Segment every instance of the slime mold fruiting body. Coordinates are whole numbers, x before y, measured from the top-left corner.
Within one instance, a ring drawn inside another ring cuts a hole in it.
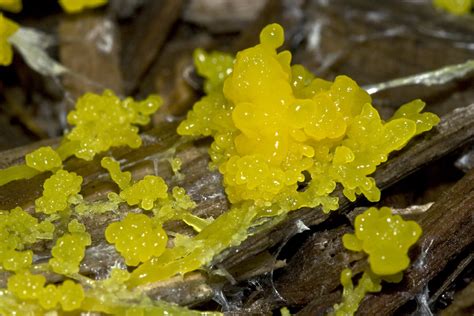
[[[371,97],[352,80],[345,76],[339,76],[332,82],[316,78],[301,65],[290,66],[291,54],[287,50],[277,53],[276,49],[283,44],[283,30],[279,25],[273,24],[266,27],[260,35],[260,44],[238,53],[233,65],[228,55],[213,53],[208,55],[201,51],[196,51],[195,58],[197,69],[207,80],[205,86],[207,96],[197,102],[185,121],[178,127],[178,134],[197,136],[212,136],[214,141],[210,149],[210,157],[224,177],[224,183],[229,200],[234,204],[244,201],[251,201],[259,206],[270,205],[285,212],[303,207],[313,207],[321,204],[326,212],[337,208],[336,199],[329,197],[339,182],[344,188],[344,194],[351,200],[355,200],[357,194],[364,194],[370,201],[377,201],[381,195],[373,179],[369,176],[379,164],[387,160],[388,154],[403,147],[412,137],[423,130],[428,130],[440,120],[433,114],[419,114],[424,104],[418,100],[405,105],[402,111],[385,123],[371,104]],[[299,184],[305,180],[305,172],[312,178],[303,192],[298,190]]]

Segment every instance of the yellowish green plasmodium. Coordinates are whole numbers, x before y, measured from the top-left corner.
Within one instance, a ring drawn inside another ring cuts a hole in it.
[[[138,148],[141,144],[141,139],[138,134],[140,125],[147,125],[150,121],[150,116],[162,105],[162,99],[156,95],[150,95],[147,99],[140,101],[134,101],[131,97],[121,101],[112,91],[106,90],[102,95],[87,93],[77,100],[75,110],[69,113],[68,122],[74,126],[55,150],[41,148],[36,152],[30,154],[27,165],[16,165],[0,170],[0,186],[15,180],[31,178],[45,170],[54,170],[53,166],[49,169],[50,165],[58,165],[57,156],[63,161],[74,155],[80,159],[91,160],[97,154],[118,146],[128,146],[132,148]],[[44,163],[39,160],[42,155],[45,159]],[[0,40],[0,59],[2,55]],[[0,29],[2,21],[0,16]]]
[[[30,299],[37,299],[40,291],[43,287],[46,281],[45,277],[42,275],[32,274],[28,271],[20,273],[14,275],[8,279],[8,290],[10,291],[19,298],[27,300]]]
[[[342,303],[334,305],[334,312],[331,314],[338,316],[345,316],[354,315],[358,308],[360,303],[367,293],[379,292],[381,289],[381,279],[372,273],[370,272],[364,272],[357,285],[355,289],[352,280],[352,273],[350,269],[343,269],[340,279],[343,287]]]
[[[354,251],[362,251],[367,254],[370,267],[363,274],[355,288],[352,281],[352,270],[344,269],[341,274],[341,283],[343,287],[342,303],[334,305],[334,314],[340,316],[353,315],[357,310],[360,303],[367,293],[377,292],[381,291],[381,281],[399,283],[403,277],[402,272],[409,267],[410,260],[407,254],[410,247],[415,244],[421,235],[422,229],[415,221],[405,221],[398,215],[392,215],[391,209],[387,207],[378,208],[372,207],[356,217],[355,222],[355,234],[344,234],[343,239],[344,248]]]
[[[180,172],[182,165],[182,161],[180,158],[176,157],[172,158],[169,159],[169,160],[171,168],[175,176],[179,178],[177,179],[182,179],[183,177],[183,176]]]
[[[81,216],[92,216],[101,214],[117,210],[119,206],[123,201],[117,193],[113,192],[107,193],[107,199],[98,201],[90,202],[85,201],[81,195],[77,195],[70,198],[69,201],[73,204],[75,204],[73,208],[75,213]]]
[[[140,315],[144,313],[187,315],[201,314],[162,302],[153,302],[145,297],[138,286],[194,271],[212,262],[213,258],[226,249],[239,244],[249,236],[249,229],[265,217],[277,216],[302,207],[322,206],[325,211],[337,209],[338,199],[330,196],[337,184],[341,184],[347,197],[352,200],[362,193],[371,201],[379,200],[380,193],[370,175],[380,163],[386,161],[389,153],[402,147],[414,136],[431,129],[439,120],[434,114],[421,112],[424,106],[422,101],[416,100],[401,107],[389,121],[383,121],[371,104],[371,97],[347,76],[339,76],[332,82],[317,78],[300,65],[291,65],[291,55],[288,51],[276,52],[284,41],[283,28],[273,23],[262,31],[259,44],[238,53],[236,57],[218,52],[208,53],[197,49],[194,55],[197,70],[206,79],[204,87],[206,94],[195,106],[178,129],[179,134],[194,136],[212,136],[214,140],[209,151],[213,166],[222,173],[231,209],[214,220],[201,218],[190,212],[196,205],[181,187],[170,189],[161,177],[151,174],[134,183],[130,173],[122,171],[119,163],[111,157],[102,158],[101,163],[121,191],[109,193],[108,201],[85,202],[80,194],[82,178],[74,173],[61,169],[63,161],[73,155],[86,161],[115,146],[140,147],[141,140],[138,134],[139,126],[149,124],[150,116],[162,105],[159,96],[151,96],[143,101],[121,100],[108,90],[101,95],[89,93],[78,100],[75,110],[68,115],[68,121],[73,127],[57,148],[44,147],[26,156],[26,164],[0,171],[0,184],[49,171],[55,172],[44,184],[43,196],[35,200],[36,212],[48,214],[54,219],[69,216],[89,216],[117,209],[121,202],[136,207],[139,213],[130,213],[107,227],[105,237],[124,258],[127,265],[138,267],[131,273],[115,269],[109,278],[102,281],[87,280],[85,288],[69,279],[60,285],[47,284],[43,276],[32,273],[32,252],[24,248],[43,236],[52,237],[52,227],[46,227],[27,242],[11,243],[4,252],[10,259],[2,261],[3,266],[16,273],[0,297],[0,313],[26,313],[42,315],[46,310],[93,311],[115,314]],[[351,303],[360,301],[366,292],[374,291],[381,285],[379,279],[394,280],[392,273],[407,263],[402,253],[394,252],[389,259],[383,258],[383,249],[369,242],[365,250],[366,237],[360,237],[356,231],[355,237],[344,237],[352,243],[353,249],[367,252],[372,268],[387,275],[366,274],[354,289],[350,275],[345,274],[346,296]],[[71,220],[67,232],[57,238],[46,269],[84,282],[84,276],[79,275],[79,266],[92,239],[81,223]],[[168,236],[162,225],[171,220],[181,220],[198,232],[193,236],[177,235],[168,246]],[[367,222],[383,229],[394,228],[379,222],[389,218],[403,231],[397,218],[382,215],[368,218]],[[411,245],[407,238],[395,243],[389,230],[380,243],[407,249]],[[178,172],[182,161],[175,158],[170,160],[173,171]],[[19,281],[30,286],[32,291],[26,291]],[[298,190],[303,182],[308,182],[304,190]],[[12,236],[0,231],[1,237]],[[339,309],[346,308],[343,301]]]
[[[131,173],[129,172],[122,172],[120,168],[120,164],[116,160],[111,157],[104,157],[101,161],[101,166],[106,169],[107,169],[112,179],[119,187],[122,190],[130,186],[131,178]]]
[[[78,13],[84,10],[101,6],[107,3],[109,1],[107,0],[59,0],[59,2],[63,9],[68,13]]]
[[[150,121],[150,115],[154,113],[161,105],[162,101],[160,97],[156,95],[152,95],[142,101],[134,101],[131,97],[121,101],[113,92],[107,90],[101,95],[87,93],[77,100],[75,109],[68,114],[67,119],[70,124],[75,127],[65,136],[68,140],[77,144],[77,148],[74,148],[74,155],[85,160],[91,160],[96,154],[107,150],[116,146],[128,146],[132,148],[138,148],[141,144],[141,139],[138,134],[138,125],[147,125]]]
[[[52,257],[49,261],[49,265],[53,271],[59,274],[71,275],[79,272],[79,265],[84,257],[86,247],[91,244],[91,238],[90,234],[86,232],[84,225],[75,220],[74,220],[69,223],[68,228],[69,233],[65,234],[57,240],[55,246],[51,249]]]
[[[130,205],[139,205],[142,209],[147,210],[151,210],[153,207],[156,200],[163,199],[167,199],[168,197],[167,189],[168,189],[167,185],[161,177],[152,175],[147,175],[141,180],[135,183],[131,186],[121,191],[120,196],[123,199]]]
[[[82,307],[83,310],[91,310],[112,315],[161,315],[194,316],[198,315],[207,316],[222,315],[221,313],[215,312],[202,312],[190,310],[184,307],[162,301],[152,301],[150,298],[139,291],[127,288],[126,281],[130,278],[130,274],[126,270],[122,270],[117,268],[112,268],[109,278],[103,280],[91,281],[89,290],[85,292],[85,298]]]
[[[438,124],[440,120],[435,114],[429,112],[425,112],[421,113],[425,106],[425,103],[421,100],[417,99],[413,101],[403,105],[395,112],[391,119],[392,120],[400,118],[405,118],[415,122],[416,124],[416,131],[415,136],[425,132],[430,130],[434,126]]]
[[[355,218],[355,234],[345,234],[343,237],[343,243],[346,248],[353,251],[362,251],[367,254],[371,269],[375,274],[383,276],[396,274],[406,269],[410,262],[407,252],[412,245],[414,245],[421,235],[422,229],[415,221],[405,221],[398,215],[392,215],[391,209],[387,207],[383,207],[379,210],[372,207]]]
[[[137,126],[149,124],[150,116],[161,104],[161,99],[155,95],[143,101],[136,102],[131,99],[120,100],[108,90],[102,95],[88,94],[78,100],[76,109],[68,117],[70,123],[75,126],[56,149],[49,147],[42,147],[24,157],[27,164],[0,171],[1,184],[20,179],[30,178],[42,172],[52,171],[53,175],[43,183],[43,195],[34,201],[36,213],[49,215],[50,220],[64,219],[70,216],[90,216],[118,209],[119,204],[124,202],[150,212],[151,217],[141,214],[130,214],[122,221],[111,224],[107,229],[106,237],[124,257],[127,264],[133,266],[160,256],[165,250],[168,237],[161,224],[169,220],[182,220],[197,231],[203,231],[213,220],[202,219],[188,212],[196,206],[182,187],[174,187],[168,194],[168,187],[161,177],[149,175],[133,184],[130,172],[123,172],[118,162],[111,157],[104,157],[101,162],[120,189],[119,193],[109,192],[107,201],[87,202],[80,196],[82,178],[73,172],[62,170],[62,161],[73,155],[88,160],[113,146],[128,146],[135,148],[141,145]],[[132,292],[125,283],[130,278],[129,274],[119,282],[108,279],[109,283],[100,284],[88,279],[86,283],[88,288],[84,289],[81,284],[68,279],[59,285],[47,284],[45,277],[38,271],[48,271],[84,281],[79,268],[87,247],[92,241],[84,226],[75,219],[69,223],[67,232],[57,238],[51,252],[52,256],[46,265],[33,264],[33,252],[24,248],[41,239],[52,239],[55,226],[49,221],[41,222],[19,208],[0,212],[5,227],[0,225],[0,235],[6,241],[0,250],[0,262],[3,268],[15,272],[9,280],[8,289],[0,289],[0,314],[20,314],[43,315],[48,311],[99,311],[115,314],[140,315],[144,313],[185,315],[220,314],[195,312],[169,303],[148,300],[140,291]],[[172,166],[178,172],[180,160],[172,160]],[[112,287],[115,291],[107,291],[106,285]]]
[[[55,227],[51,222],[47,221],[40,222],[40,221],[23,210],[19,207],[8,211],[0,211],[0,237],[2,241],[0,244],[0,264],[4,269],[12,271],[17,271],[28,268],[32,262],[32,251],[25,248],[34,244],[39,240],[46,239],[52,239]]]
[[[105,235],[108,242],[114,244],[116,248],[124,258],[127,265],[132,266],[136,266],[140,263],[148,260],[152,257],[158,257],[164,252],[167,242],[168,236],[159,223],[154,223],[149,217],[144,214],[138,214],[130,213],[121,221],[110,224],[105,231]]]
[[[417,133],[431,129],[439,120],[434,114],[419,113],[422,107],[420,101],[414,101],[404,106],[397,115],[385,123],[371,104],[371,97],[352,80],[345,76],[339,76],[332,82],[316,78],[300,65],[291,66],[291,54],[287,51],[277,52],[284,39],[283,29],[277,23],[265,27],[260,36],[260,44],[238,53],[233,64],[229,55],[215,53],[207,54],[202,51],[195,52],[195,61],[198,72],[206,78],[205,88],[207,95],[197,102],[185,121],[178,127],[178,134],[196,136],[212,136],[214,140],[209,152],[213,163],[224,176],[224,183],[229,200],[234,204],[249,200],[259,206],[270,205],[288,211],[304,207],[313,207],[321,204],[325,211],[337,209],[337,201],[327,196],[334,191],[337,183],[342,184],[345,196],[354,201],[357,194],[364,194],[371,202],[380,199],[380,192],[370,174],[374,172],[377,165],[387,160],[388,154],[403,147]],[[304,172],[310,173],[311,180],[304,192],[298,191],[299,183],[304,182]]]
[[[43,195],[35,201],[36,211],[48,214],[52,214],[58,212],[66,210],[69,206],[68,199],[72,196],[79,193],[81,189],[82,178],[73,172],[69,172],[65,170],[59,170],[44,182],[43,189]]]
[[[37,170],[41,172],[54,170],[60,168],[62,165],[62,161],[59,155],[55,150],[48,146],[44,147],[41,147],[25,156],[26,165]]]
[[[195,236],[188,239],[184,242],[172,248],[166,248],[161,256],[152,258],[138,267],[132,274],[128,281],[128,285],[133,287],[138,285],[167,279],[178,274],[183,275],[188,272],[196,270],[209,263],[217,254],[230,247],[240,244],[248,235],[248,229],[256,215],[258,210],[254,207],[250,205],[242,205],[241,208],[234,207],[220,216],[205,227]]]
[[[366,176],[374,171],[376,166],[387,159],[388,152],[402,148],[410,138],[437,123],[435,115],[422,116],[419,100],[404,106],[391,121],[383,122],[376,111],[370,104],[370,97],[349,78],[340,76],[333,83],[315,78],[301,66],[290,67],[290,56],[288,52],[278,54],[274,51],[282,42],[282,29],[272,24],[262,32],[261,44],[239,53],[234,64],[231,57],[214,53],[208,56],[202,51],[196,51],[195,58],[197,67],[207,79],[205,89],[209,94],[197,103],[185,122],[178,129],[178,133],[195,136],[213,135],[214,139],[210,152],[214,164],[224,175],[224,182],[228,196],[233,205],[231,210],[214,221],[197,227],[199,234],[191,238],[183,239],[174,248],[166,249],[161,256],[152,258],[138,267],[133,273],[128,283],[133,286],[165,279],[174,275],[192,271],[210,262],[214,256],[224,249],[239,243],[247,237],[247,231],[257,217],[277,215],[304,206],[316,206],[320,204],[327,210],[337,208],[337,200],[328,196],[339,182],[345,186],[345,194],[353,200],[356,194],[364,193],[369,199],[377,200],[380,194],[372,178]],[[165,202],[165,207],[153,209],[156,217],[162,220],[177,218],[185,220],[186,215],[167,208]],[[297,191],[298,183],[304,181],[303,171],[309,172],[312,179],[307,189],[303,192]],[[140,204],[138,199],[128,204]],[[140,194],[130,193],[135,199]],[[228,224],[223,225],[224,218]]]
[[[471,12],[474,7],[474,1],[472,0],[433,0],[433,2],[434,6],[438,8],[449,12],[456,15],[461,15],[466,14]]]
[[[23,305],[23,309],[20,303],[16,307],[6,305],[0,306],[0,312],[4,312],[8,311],[9,315],[27,308],[34,313],[31,315],[40,315],[47,310],[56,308],[59,302],[63,311],[71,311],[79,309],[84,299],[84,291],[81,285],[69,280],[64,281],[61,285],[57,286],[50,284],[45,287],[46,279],[43,275],[37,274],[33,274],[27,271],[16,274],[9,278],[7,287],[9,292],[14,295],[17,299],[23,300],[28,303]],[[27,306],[36,301],[36,306]],[[3,300],[6,301],[9,297],[4,297]]]

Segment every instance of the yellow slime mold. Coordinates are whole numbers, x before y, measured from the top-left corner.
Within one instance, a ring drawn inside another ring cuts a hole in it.
[[[28,268],[31,264],[32,260],[32,251],[25,249],[26,247],[35,243],[39,239],[51,239],[55,226],[50,222],[46,221],[40,222],[35,218],[23,210],[19,207],[9,211],[0,211],[0,237],[2,241],[0,244],[0,263],[4,269],[12,271],[17,271]]]
[[[141,180],[129,187],[125,189],[120,193],[120,197],[126,201],[130,205],[138,205],[145,210],[150,210],[153,208],[155,200],[164,199],[168,198],[167,188],[168,189],[167,185],[161,177],[151,175],[147,175]]]
[[[70,275],[79,272],[79,265],[85,254],[85,248],[91,244],[91,237],[85,230],[85,226],[75,220],[69,223],[68,228],[69,232],[58,239],[55,245],[52,249],[52,257],[49,261],[49,265],[53,271],[59,274]]]
[[[82,178],[74,173],[63,170],[60,170],[46,180],[43,186],[44,187],[43,196],[39,198],[35,201],[36,211],[48,214],[52,214],[57,212],[64,211],[69,205],[68,198],[80,192],[82,182]]]
[[[401,281],[403,277],[402,271],[406,269],[410,262],[407,253],[410,247],[417,241],[421,234],[421,228],[415,221],[405,221],[398,215],[393,216],[389,207],[383,207],[379,210],[373,207],[356,217],[355,222],[355,234],[345,234],[343,237],[343,244],[347,249],[355,251],[363,251],[368,254],[369,258],[370,269],[366,269],[355,288],[352,281],[352,271],[349,269],[344,269],[341,274],[341,283],[343,286],[343,294],[342,303],[334,305],[334,315],[341,316],[347,316],[354,315],[358,308],[360,303],[367,293],[378,292],[381,290],[381,284],[382,280],[388,282],[397,283]]]
[[[54,170],[60,168],[62,165],[62,161],[60,157],[57,152],[52,149],[52,148],[48,146],[46,147],[42,147],[30,153],[25,156],[26,164],[27,166],[35,169],[41,172]]]
[[[107,150],[114,146],[122,146],[126,145],[132,148],[138,148],[141,144],[141,139],[138,134],[138,129],[137,125],[147,125],[150,121],[149,116],[157,110],[163,102],[159,96],[153,95],[142,101],[137,102],[130,98],[128,98],[122,101],[110,91],[106,90],[102,95],[87,93],[78,100],[76,104],[76,109],[68,114],[67,118],[69,123],[75,126],[72,130],[66,137],[69,141],[77,143],[77,147],[73,147],[69,150],[78,157],[87,160],[91,160],[96,154]],[[72,154],[68,153],[65,156]]]
[[[354,314],[367,293],[373,293],[381,291],[381,279],[372,273],[370,272],[364,272],[355,289],[352,280],[352,273],[350,269],[346,269],[342,271],[340,279],[343,286],[343,302],[334,306],[334,312],[330,315],[343,316],[350,316]]]
[[[122,172],[120,168],[120,164],[116,160],[111,157],[104,157],[101,161],[101,166],[106,169],[107,169],[112,179],[119,187],[122,190],[130,186],[131,178],[131,173],[129,172]]]
[[[105,235],[108,242],[114,244],[116,248],[125,259],[125,263],[130,266],[135,266],[142,262],[144,262],[154,256],[159,256],[164,252],[168,238],[166,233],[160,225],[153,224],[152,220],[147,216],[143,214],[137,214],[129,213],[122,221],[110,224],[105,231]]]
[[[345,76],[339,76],[332,82],[316,78],[301,65],[290,66],[291,54],[287,50],[277,53],[276,49],[282,45],[284,38],[283,29],[277,24],[271,24],[263,29],[260,35],[260,44],[238,53],[233,66],[228,55],[215,53],[207,54],[201,51],[194,53],[197,70],[207,79],[205,86],[207,95],[199,101],[178,128],[178,133],[182,135],[203,136],[211,135],[214,139],[209,152],[213,163],[223,175],[228,198],[233,204],[251,200],[257,206],[272,205],[284,212],[304,207],[312,207],[322,204],[324,212],[338,208],[335,199],[327,197],[339,183],[343,185],[345,195],[351,200],[355,200],[357,194],[364,194],[370,201],[377,201],[381,194],[370,175],[380,163],[386,161],[389,153],[402,147],[416,134],[431,129],[439,120],[434,114],[428,113],[419,114],[423,106],[420,100],[406,105],[388,122],[384,122],[370,103],[371,97],[352,80]],[[303,192],[298,191],[299,184],[305,180],[305,172],[312,178]]]
[[[369,255],[369,261],[371,269],[375,274],[383,276],[396,274],[406,269],[410,262],[407,252],[412,245],[416,243],[421,234],[421,228],[415,221],[405,221],[398,215],[392,215],[391,209],[387,207],[383,207],[379,210],[373,207],[361,214],[357,216],[355,222],[355,234],[344,234],[343,239],[344,246],[348,249],[355,251],[363,251]]]
[[[88,8],[93,8],[101,6],[107,3],[109,1],[107,0],[59,0],[59,2],[63,9],[68,13],[78,13]]]

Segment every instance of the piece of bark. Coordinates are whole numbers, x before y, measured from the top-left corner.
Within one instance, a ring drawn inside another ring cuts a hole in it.
[[[2,113],[0,115],[0,150],[5,150],[16,147],[25,145],[31,142],[33,137],[30,137],[18,126],[10,123],[10,118]]]
[[[120,95],[123,93],[122,78],[119,61],[120,45],[115,23],[103,14],[97,14],[87,13],[75,16],[68,16],[61,19],[58,31],[59,35],[60,57],[61,63],[71,71],[63,76],[63,80],[64,86],[74,100],[85,93],[90,92],[102,93],[103,89],[110,89]]]
[[[199,272],[187,273],[185,276],[177,276],[164,281],[156,282],[143,287],[142,288],[147,294],[150,297],[154,299],[177,303],[181,305],[195,305],[210,300],[215,294],[214,289],[208,284],[206,274]]]
[[[232,0],[189,0],[183,10],[183,17],[184,21],[191,22],[206,27],[210,32],[217,33],[238,32],[244,29],[251,22],[256,20],[261,11],[269,0],[241,0],[237,2]]]
[[[128,95],[133,94],[137,88],[140,81],[151,65],[153,61],[158,55],[174,25],[180,15],[183,3],[183,0],[163,1],[150,0],[146,3],[142,9],[140,14],[134,21],[130,28],[123,36],[123,52],[122,65],[125,81],[125,90]]]
[[[159,55],[153,62],[149,70],[143,78],[138,88],[138,97],[145,97],[150,94],[158,92],[163,100],[163,104],[160,109],[153,117],[153,123],[155,127],[163,122],[175,121],[184,117],[198,99],[200,93],[199,89],[200,85],[190,86],[190,81],[197,77],[202,84],[202,79],[195,74],[192,57],[194,50],[198,48],[207,49],[211,47],[215,47],[222,41],[214,39],[206,32],[202,30],[191,31],[188,25],[182,25],[173,32],[173,34],[162,48]]]
[[[348,266],[354,260],[344,249],[342,242],[342,236],[346,233],[352,232],[349,225],[343,225],[336,228],[320,231],[311,235],[299,248],[297,252],[290,260],[287,266],[283,270],[280,276],[274,279],[274,286],[280,297],[275,297],[275,293],[266,287],[260,289],[261,299],[246,302],[246,310],[251,312],[270,311],[283,306],[290,306],[294,307],[304,305],[313,299],[318,299],[334,291],[340,285],[334,280],[338,280],[342,269]]]
[[[146,0],[110,0],[109,3],[108,7],[108,11],[115,16],[120,19],[125,19],[132,18],[133,16],[139,8],[143,5]]]

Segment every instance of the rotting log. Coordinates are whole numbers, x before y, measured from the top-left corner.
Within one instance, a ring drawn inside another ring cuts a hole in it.
[[[139,15],[128,30],[124,37],[124,43],[122,65],[124,70],[126,70],[125,85],[125,90],[127,94],[132,94],[137,88],[142,78],[152,63],[159,53],[173,27],[180,15],[183,4],[183,0],[176,0],[174,1],[147,1],[145,5],[141,10]]]

